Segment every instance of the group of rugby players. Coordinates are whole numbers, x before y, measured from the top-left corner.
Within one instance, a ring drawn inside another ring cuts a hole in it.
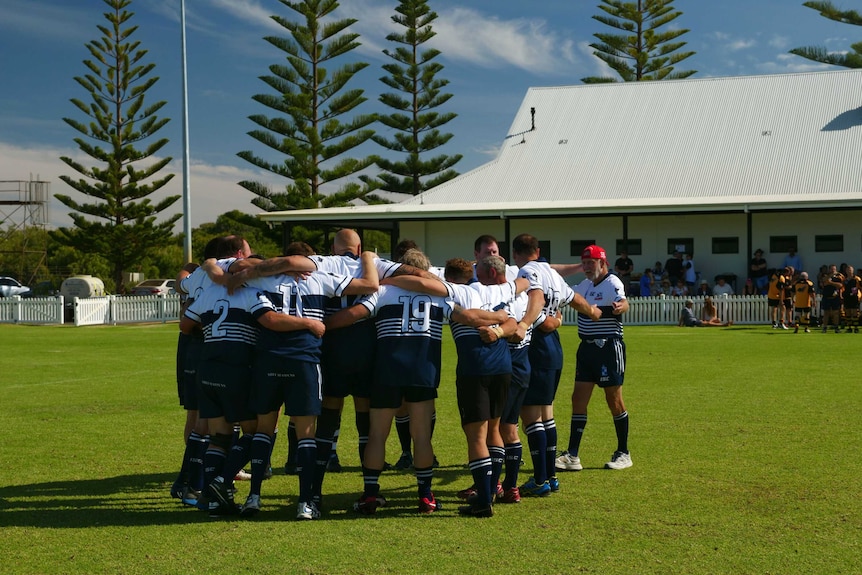
[[[186,448],[181,472],[171,494],[214,515],[254,516],[261,510],[261,485],[271,471],[270,459],[282,407],[296,433],[295,462],[299,485],[297,519],[318,519],[321,514],[324,476],[338,435],[344,398],[353,395],[364,488],[353,509],[368,516],[387,504],[378,483],[385,464],[385,444],[397,412],[407,412],[412,441],[419,513],[432,513],[441,508],[432,490],[435,461],[431,438],[441,366],[443,324],[449,322],[457,351],[456,393],[473,485],[457,493],[465,502],[458,513],[476,517],[492,517],[494,503],[518,503],[523,496],[546,496],[560,489],[555,470],[581,470],[578,451],[586,420],[586,407],[595,384],[604,389],[615,423],[619,445],[605,468],[622,469],[632,465],[628,449],[628,416],[620,395],[626,361],[620,316],[629,308],[621,281],[608,272],[607,255],[598,245],[585,248],[581,264],[553,267],[539,255],[538,239],[526,233],[511,242],[515,266],[506,266],[493,236],[480,236],[474,244],[474,264],[462,259],[449,260],[444,268],[432,268],[422,251],[408,248],[396,263],[362,251],[357,232],[345,228],[335,235],[330,256],[313,255],[304,244],[291,245],[284,257],[256,260],[244,239],[232,236],[217,238],[207,246],[204,266],[184,268],[180,285],[189,302],[182,316],[177,368],[180,399],[187,411]],[[567,451],[556,458],[557,436],[552,407],[562,368],[562,349],[557,331],[565,304],[577,309],[580,340],[572,405],[572,433]],[[522,450],[518,430],[519,417],[528,442],[534,476],[518,487]],[[233,479],[250,463],[250,492],[243,506],[235,505]],[[588,276],[573,290],[560,276],[578,271]]]

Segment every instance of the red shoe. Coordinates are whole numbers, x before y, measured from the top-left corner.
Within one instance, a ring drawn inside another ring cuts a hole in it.
[[[384,497],[380,495],[374,496],[364,494],[354,503],[353,507],[354,511],[358,512],[365,515],[373,515],[378,507],[386,506],[386,501]]]
[[[476,495],[477,491],[475,485],[471,485],[471,486],[465,489],[461,490],[456,494],[459,499],[466,500]]]
[[[418,512],[424,514],[430,514],[440,509],[440,506],[432,494],[431,494],[430,498],[426,497],[422,497],[419,499]]]
[[[513,487],[498,493],[496,499],[496,503],[520,503],[521,499],[520,492],[517,487]]]

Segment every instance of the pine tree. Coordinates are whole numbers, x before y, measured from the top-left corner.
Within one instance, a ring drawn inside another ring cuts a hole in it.
[[[829,52],[825,47],[806,47],[791,49],[790,53],[818,62],[838,66],[855,69],[862,68],[862,41],[850,45],[851,51],[847,52]],[[818,2],[804,2],[803,6],[816,10],[824,17],[834,21],[858,26],[862,26],[862,15],[853,10],[845,11],[839,10],[830,2],[816,1]]]
[[[74,229],[61,228],[51,235],[60,243],[82,252],[101,255],[110,262],[116,292],[123,292],[123,273],[141,263],[151,250],[159,249],[173,242],[172,229],[181,214],[174,215],[161,222],[156,221],[158,215],[177,201],[180,196],[170,196],[154,204],[147,198],[173,178],[173,174],[155,177],[173,158],[156,159],[151,165],[139,167],[139,163],[155,155],[169,141],[164,138],[153,141],[141,151],[134,146],[153,137],[169,120],[156,115],[164,100],[145,107],[145,94],[159,79],[150,75],[156,64],[143,62],[148,50],[140,49],[140,42],[130,40],[138,26],[127,26],[134,13],[126,11],[132,0],[103,0],[111,10],[103,14],[109,25],[97,25],[102,37],[85,45],[92,58],[82,61],[89,72],[73,79],[91,95],[90,104],[77,99],[70,101],[91,120],[87,123],[64,117],[65,122],[84,136],[73,139],[79,148],[102,166],[87,167],[68,157],[60,157],[63,162],[84,177],[59,176],[62,181],[90,199],[82,204],[63,194],[55,194],[56,198],[70,209]]]
[[[590,44],[596,56],[608,64],[625,82],[634,81],[683,79],[697,73],[693,70],[674,72],[675,66],[695,52],[676,52],[687,44],[682,41],[673,41],[689,31],[688,29],[658,31],[683,13],[672,8],[673,0],[639,0],[635,3],[616,0],[602,0],[603,4],[597,7],[609,15],[596,15],[592,18],[624,33],[614,34],[597,33],[593,35],[601,41]],[[619,81],[611,77],[582,77],[583,83],[604,83]]]
[[[252,98],[280,115],[271,117],[260,114],[249,117],[259,128],[248,133],[257,141],[287,157],[281,162],[270,162],[249,151],[242,151],[237,155],[258,167],[289,179],[284,191],[273,192],[263,183],[243,180],[240,185],[256,195],[251,203],[267,211],[337,206],[365,196],[372,190],[371,179],[359,172],[374,164],[375,157],[356,159],[343,156],[369,139],[374,133],[368,126],[376,120],[374,115],[356,115],[346,120],[340,119],[366,101],[362,89],[346,89],[354,75],[369,65],[362,62],[345,63],[330,74],[323,65],[359,47],[358,34],[346,32],[356,19],[329,19],[339,5],[336,0],[305,0],[298,2],[279,0],[300,18],[298,22],[276,15],[272,19],[289,32],[290,37],[268,36],[265,40],[286,54],[287,64],[274,64],[269,67],[271,74],[260,78],[276,93],[257,95]],[[333,183],[346,178],[350,180],[337,187]]]
[[[382,190],[416,195],[458,175],[452,168],[463,156],[442,154],[426,159],[422,154],[436,149],[448,142],[453,134],[441,134],[438,128],[456,117],[456,113],[441,113],[434,111],[448,101],[452,95],[440,92],[449,82],[436,77],[444,65],[431,61],[441,53],[435,49],[420,50],[423,45],[436,35],[431,25],[438,15],[428,7],[427,0],[402,0],[396,9],[397,15],[392,16],[393,21],[406,29],[403,33],[392,33],[387,36],[388,41],[398,44],[394,51],[384,50],[384,54],[396,61],[385,64],[382,68],[390,75],[380,78],[385,85],[396,91],[382,94],[378,100],[396,112],[379,117],[380,122],[395,132],[390,140],[377,133],[373,138],[375,142],[391,151],[406,154],[404,161],[378,160],[377,165],[383,171],[377,176],[382,182]]]

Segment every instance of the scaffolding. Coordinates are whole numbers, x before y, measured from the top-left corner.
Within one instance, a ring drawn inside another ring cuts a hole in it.
[[[30,181],[16,180],[0,180],[0,255],[4,256],[5,265],[0,270],[0,275],[9,273],[25,284],[32,284],[37,278],[38,270],[47,264],[47,240],[37,239],[25,232],[32,227],[43,229],[48,225],[49,219],[48,211],[50,194],[50,182],[31,179]],[[12,237],[21,238],[20,244],[12,241]]]

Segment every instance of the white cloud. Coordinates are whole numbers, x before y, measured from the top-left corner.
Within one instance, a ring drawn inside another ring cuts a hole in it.
[[[427,45],[441,50],[444,58],[486,68],[495,69],[510,66],[534,73],[566,73],[577,60],[573,40],[551,30],[546,20],[521,18],[506,20],[469,8],[459,7],[451,10],[437,11],[439,17],[431,24],[437,35]],[[391,48],[385,40],[386,35],[403,28],[393,23],[391,19],[395,12],[392,7],[367,0],[352,0],[342,3],[337,12],[339,17],[356,19],[355,32],[360,33],[361,51],[365,54],[380,58],[383,48]]]
[[[64,227],[72,225],[67,208],[54,198],[54,194],[66,194],[79,201],[84,201],[84,197],[61,181],[59,176],[64,174],[77,179],[77,174],[58,158],[68,156],[85,165],[92,165],[92,160],[75,148],[36,147],[24,148],[0,141],[0,171],[7,180],[37,180],[50,182],[50,196],[48,205],[49,223],[54,227]],[[220,215],[233,209],[255,214],[261,211],[250,203],[254,196],[236,183],[242,180],[255,180],[269,183],[274,186],[284,185],[284,181],[277,183],[273,175],[229,166],[198,163],[193,160],[190,171],[191,222],[194,228],[205,222],[213,222]],[[171,182],[150,197],[154,201],[172,195],[182,195],[182,163],[175,159],[163,172],[176,174]],[[168,215],[182,211],[182,198],[167,210]],[[182,230],[182,220],[178,223],[177,231]],[[15,214],[15,218],[23,217],[23,214]]]
[[[752,39],[738,39],[732,41],[726,45],[726,48],[732,51],[738,51],[748,49],[753,47],[757,45],[756,41]]]
[[[770,47],[783,50],[788,48],[790,45],[790,41],[789,37],[775,34],[769,41],[768,44]]]

